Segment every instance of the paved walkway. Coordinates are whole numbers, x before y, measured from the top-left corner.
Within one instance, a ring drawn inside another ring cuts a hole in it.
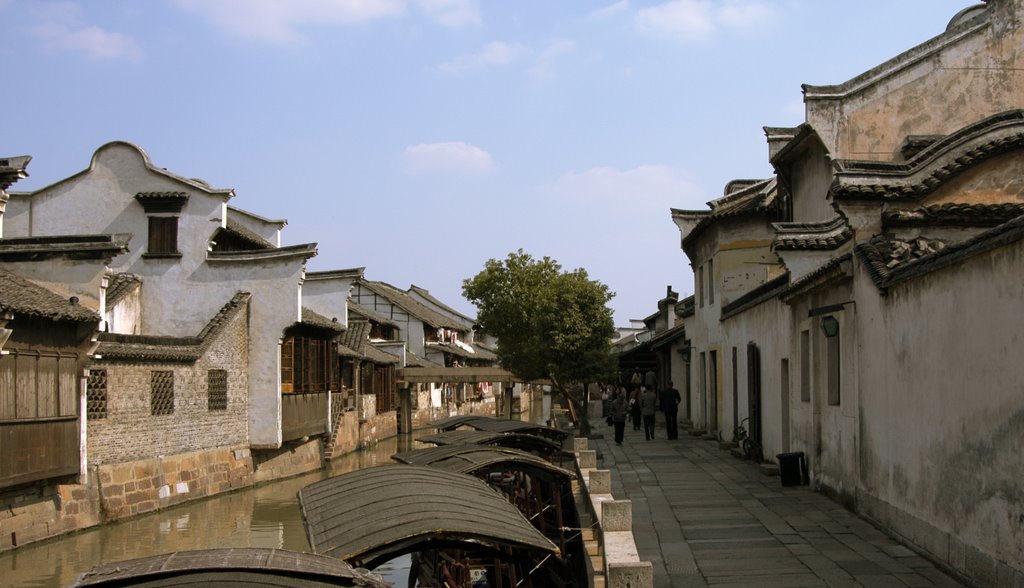
[[[611,470],[614,497],[633,500],[633,526],[640,559],[653,562],[654,587],[729,586],[788,587],[819,586],[962,586],[921,556],[893,541],[866,521],[807,487],[782,487],[778,477],[764,476],[753,463],[737,459],[714,442],[692,437],[681,428],[679,440],[666,441],[664,425],[660,423],[655,440],[645,442],[642,431],[634,431],[628,422],[624,445],[614,446],[612,428],[596,418],[592,430],[604,438],[589,441],[598,451],[598,468]]]

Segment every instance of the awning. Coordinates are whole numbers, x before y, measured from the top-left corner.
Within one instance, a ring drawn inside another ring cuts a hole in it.
[[[310,545],[314,552],[339,558],[353,565],[371,569],[402,554],[438,548],[455,548],[486,553],[513,561],[530,553],[541,554],[558,553],[558,548],[538,531],[512,504],[482,481],[474,477],[427,467],[407,465],[387,465],[351,472],[309,485],[298,493]],[[502,550],[511,547],[511,556]]]

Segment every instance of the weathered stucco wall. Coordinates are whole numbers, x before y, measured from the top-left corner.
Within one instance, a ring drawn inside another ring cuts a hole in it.
[[[1024,324],[1020,312],[1021,294],[1024,290],[1024,244],[1019,242],[892,287],[884,299],[872,294],[873,284],[863,272],[857,277],[858,309],[864,323],[877,326],[862,333],[862,346],[873,351],[861,357],[861,441],[857,458],[861,471],[861,504],[864,510],[943,561],[992,586],[1000,564],[1024,570],[1024,462],[1019,455],[1024,443],[1024,374],[1019,353],[1024,344]]]
[[[1024,32],[1021,26],[1024,4],[1019,0],[1001,0],[990,3],[989,11],[994,13],[988,24],[963,27],[946,33],[896,58],[894,63],[881,66],[875,77],[869,73],[844,85],[807,92],[807,120],[820,134],[834,157],[845,159],[890,159],[908,135],[946,134],[987,116],[1021,106],[1020,98],[1024,93]]]
[[[761,377],[761,421],[763,453],[767,461],[775,461],[775,455],[783,451],[783,439],[780,424],[784,418],[788,419],[788,413],[783,413],[784,402],[782,396],[781,359],[788,357],[789,330],[785,307],[778,299],[774,298],[722,322],[722,346],[727,350],[725,361],[725,404],[723,430],[723,439],[729,441],[733,439],[733,432],[739,421],[750,416],[749,408],[748,343],[753,342],[758,346]],[[735,346],[737,359],[735,372],[733,371],[732,350]],[[737,378],[734,384],[733,377],[734,372]],[[736,391],[736,399],[733,395],[734,386]],[[733,421],[734,413],[739,417]]]

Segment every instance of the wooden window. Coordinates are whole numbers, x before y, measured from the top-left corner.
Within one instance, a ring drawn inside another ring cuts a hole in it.
[[[219,411],[226,410],[228,405],[228,375],[226,370],[220,369],[210,369],[207,374],[208,408],[209,411]]]
[[[90,369],[87,379],[87,390],[86,394],[87,414],[87,419],[92,420],[107,418],[108,402],[108,381],[107,370],[103,369]]]
[[[174,371],[151,371],[151,414],[155,416],[166,415],[170,415],[174,413]]]
[[[281,359],[281,389],[283,393],[308,393],[329,391],[332,383],[332,367],[331,356],[336,355],[333,344],[328,340],[317,338],[297,336],[288,336],[282,344]]]
[[[828,405],[839,405],[841,401],[840,388],[840,332],[835,335],[826,338],[827,376]]]
[[[283,341],[281,349],[281,365],[280,369],[281,377],[281,391],[284,393],[290,393],[294,391],[294,345],[295,343],[294,338],[288,337]]]
[[[151,216],[149,219],[149,227],[148,254],[178,254],[177,245],[178,217],[161,217]]]
[[[800,389],[801,401],[806,402],[810,402],[810,383],[811,375],[810,352],[810,334],[809,330],[802,330],[800,337]]]

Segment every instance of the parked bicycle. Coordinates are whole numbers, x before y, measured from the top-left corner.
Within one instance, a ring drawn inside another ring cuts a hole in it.
[[[733,440],[741,449],[745,458],[760,462],[762,458],[762,447],[758,442],[750,437],[747,428],[743,425],[749,422],[749,417],[742,419],[739,425],[734,429]]]

